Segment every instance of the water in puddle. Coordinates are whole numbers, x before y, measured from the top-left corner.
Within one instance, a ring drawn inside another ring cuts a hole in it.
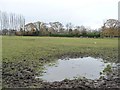
[[[43,80],[51,82],[56,81],[61,81],[65,79],[74,79],[76,77],[84,77],[88,79],[98,79],[100,76],[100,72],[103,71],[106,66],[107,64],[108,66],[108,63],[104,63],[102,59],[98,58],[97,59],[90,57],[86,57],[82,58],[69,58],[68,60],[64,59],[66,60],[62,59],[64,60],[59,59],[54,66],[53,64],[52,66],[48,65],[45,66],[46,70],[44,71],[47,72],[42,74],[44,75],[37,78],[42,78]]]

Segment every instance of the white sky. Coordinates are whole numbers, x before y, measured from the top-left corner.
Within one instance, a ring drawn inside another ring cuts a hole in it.
[[[21,14],[26,17],[26,23],[31,22],[38,21],[42,21],[48,23],[48,22],[59,21],[65,25],[66,23],[70,22],[74,25],[80,25],[89,26],[92,28],[98,28],[102,25],[105,20],[110,18],[117,19],[118,19],[118,1],[120,0],[0,0],[0,9],[1,11],[5,11],[9,13],[12,12],[12,13]]]

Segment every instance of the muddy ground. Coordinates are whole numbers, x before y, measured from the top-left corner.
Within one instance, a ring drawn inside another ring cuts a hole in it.
[[[22,61],[14,62],[10,62],[12,61],[7,62],[3,62],[2,67],[3,67],[2,70],[2,87],[5,88],[17,88],[21,87],[26,88],[24,87],[31,88],[78,88],[85,89],[102,88],[116,88],[120,89],[120,80],[119,71],[118,69],[120,68],[120,64],[119,64],[113,69],[112,73],[109,74],[107,78],[101,77],[100,79],[96,80],[92,80],[84,78],[82,79],[78,79],[70,80],[66,79],[62,81],[58,82],[57,81],[53,82],[44,82],[44,81],[39,79],[35,79],[36,74],[37,75],[39,75],[40,72],[37,72],[36,69],[37,65],[35,61],[29,62],[26,60],[20,60]],[[39,61],[41,66],[42,63],[44,63],[44,59],[42,57]]]

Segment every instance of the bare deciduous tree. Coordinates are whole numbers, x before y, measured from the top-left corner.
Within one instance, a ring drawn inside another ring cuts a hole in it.
[[[71,23],[67,23],[66,25],[67,31],[68,31],[73,28],[73,24]]]
[[[21,29],[24,30],[25,20],[25,19],[22,15],[18,15],[13,13],[8,14],[10,13],[2,12],[0,10],[0,29],[3,30],[8,30],[8,34],[10,34],[11,30],[13,30],[20,31]]]
[[[58,22],[51,22],[49,23],[53,29],[57,32],[61,32],[60,31],[63,27],[62,23]]]
[[[108,19],[108,21],[107,19],[105,23],[104,21],[104,25],[102,27],[102,31],[101,35],[104,36],[111,37],[118,36],[118,34],[119,30],[118,30],[120,26],[120,22],[118,20],[114,19]]]

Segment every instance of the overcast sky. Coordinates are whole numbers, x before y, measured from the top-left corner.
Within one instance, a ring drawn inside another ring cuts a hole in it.
[[[24,17],[25,15],[26,23],[31,22],[38,21],[42,21],[47,23],[50,22],[59,21],[65,25],[66,23],[70,22],[74,25],[80,25],[89,26],[92,28],[98,28],[102,25],[105,20],[110,18],[117,19],[118,19],[118,1],[120,0],[0,0],[0,9],[1,11],[5,11],[9,13],[11,12],[13,13],[22,14]]]

